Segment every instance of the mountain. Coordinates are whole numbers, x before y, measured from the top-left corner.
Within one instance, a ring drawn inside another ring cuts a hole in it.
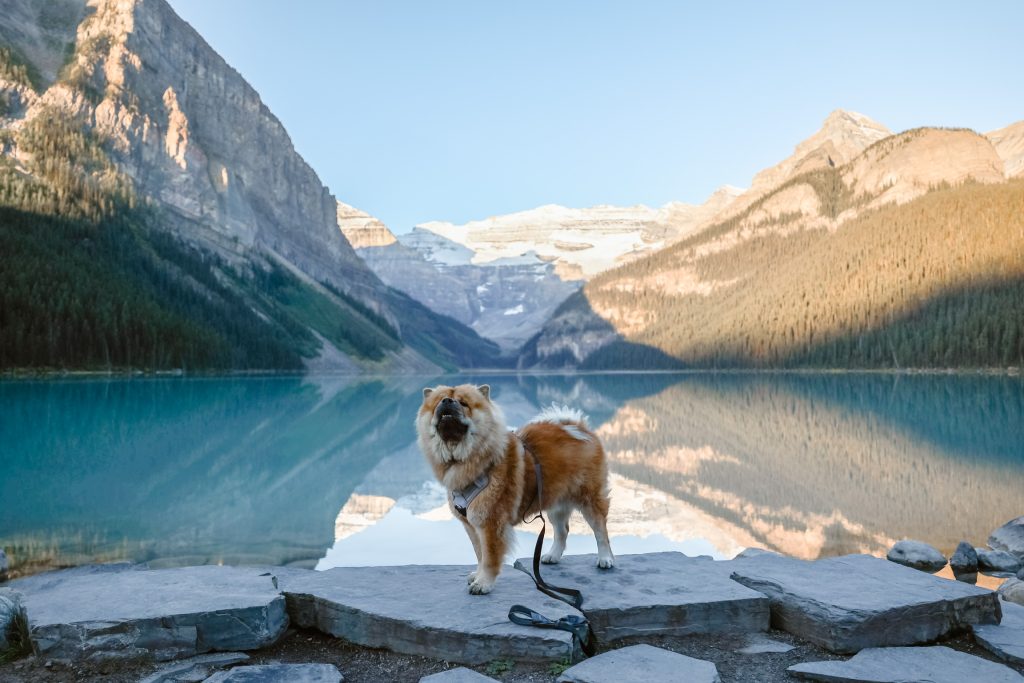
[[[1006,177],[1016,177],[1024,174],[1024,121],[1020,121],[1001,129],[987,133],[986,137],[990,140],[1004,163]]]
[[[365,214],[357,215],[346,209],[346,224],[341,227],[359,255],[382,281],[438,313],[452,318],[470,327],[481,336],[498,344],[506,355],[512,355],[537,332],[559,304],[578,289],[579,283],[563,281],[555,272],[555,267],[532,252],[479,264],[472,263],[475,255],[472,250],[434,233],[418,228],[397,238],[380,222]]]
[[[7,334],[0,355],[0,366],[294,368],[425,371],[494,362],[497,348],[457,322],[437,316],[417,302],[387,287],[366,267],[339,230],[339,204],[293,147],[286,130],[247,82],[162,0],[9,0],[0,19],[0,206],[5,207],[0,241],[17,266],[0,270]],[[51,297],[31,288],[40,276],[55,284]]]
[[[741,191],[726,185],[714,193],[704,204],[695,205],[673,202],[656,209],[641,205],[629,207],[603,205],[580,209],[551,205],[458,225],[445,222],[428,222],[416,226],[469,248],[474,253],[473,262],[480,263],[517,256],[533,250],[541,258],[554,264],[557,273],[565,280],[587,279],[613,266],[627,262],[683,237],[727,206]]]
[[[761,192],[759,180],[711,225],[661,251],[595,277],[565,303],[523,351],[522,366],[647,367],[712,366],[942,367],[1018,365],[1024,363],[1024,181],[1006,179],[1003,162],[990,140],[971,131],[921,128],[866,143],[875,133],[838,138],[864,148],[855,155],[820,132],[798,147],[795,156],[758,177],[782,180],[774,188]],[[822,131],[834,130],[838,114],[832,113]],[[820,162],[823,148],[833,160]]]

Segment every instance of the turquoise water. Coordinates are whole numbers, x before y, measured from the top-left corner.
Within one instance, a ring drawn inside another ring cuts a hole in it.
[[[472,550],[414,443],[413,421],[424,385],[442,381],[437,378],[248,377],[236,378],[101,379],[0,382],[0,542],[22,570],[101,560],[129,559],[164,566],[201,563],[272,563],[324,568],[343,565],[472,562]],[[927,375],[621,374],[617,375],[471,377],[468,381],[489,382],[511,425],[522,424],[541,407],[556,401],[583,408],[604,441],[611,465],[613,547],[618,553],[670,549],[725,558],[752,544],[807,558],[851,552],[883,553],[895,539],[913,536],[949,552],[962,537],[981,546],[993,528],[1024,512],[1024,380],[1012,377]],[[594,552],[595,544],[581,520],[574,519],[569,552]],[[524,527],[518,553],[529,554],[535,529]]]

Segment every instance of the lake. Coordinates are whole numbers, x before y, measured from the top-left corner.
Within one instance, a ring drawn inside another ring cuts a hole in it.
[[[321,568],[348,565],[475,562],[472,549],[415,444],[413,422],[424,386],[442,378],[273,377],[91,379],[0,382],[0,541],[18,572],[113,559],[144,561],[155,567],[207,563],[283,564]],[[604,442],[610,459],[612,504],[609,527],[617,554],[670,549],[727,559],[745,547],[760,546],[805,559],[855,552],[882,555],[895,540],[906,537],[927,541],[948,554],[962,538],[983,546],[991,530],[1024,512],[1024,381],[1019,377],[966,375],[835,374],[661,374],[460,376],[442,381],[489,383],[511,426],[519,425],[552,401],[582,408]],[[579,516],[574,517],[568,552],[596,552],[593,538]],[[521,528],[518,554],[531,554],[537,526]]]

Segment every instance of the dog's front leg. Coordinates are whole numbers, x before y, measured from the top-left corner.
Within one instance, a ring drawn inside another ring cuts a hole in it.
[[[475,529],[479,535],[481,550],[481,556],[476,575],[470,583],[469,590],[471,594],[486,594],[490,592],[501,569],[501,565],[507,550],[507,531],[503,525],[486,520],[482,527]]]
[[[481,550],[481,546],[479,536],[476,530],[466,518],[456,515],[461,521],[472,544],[477,560],[478,566],[477,570],[470,572],[467,576],[467,583],[473,583],[479,571],[482,559]]]

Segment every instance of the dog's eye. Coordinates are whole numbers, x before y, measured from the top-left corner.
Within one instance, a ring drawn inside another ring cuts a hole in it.
[[[462,407],[467,408],[469,407],[467,402],[465,400],[459,399],[459,402]]]

